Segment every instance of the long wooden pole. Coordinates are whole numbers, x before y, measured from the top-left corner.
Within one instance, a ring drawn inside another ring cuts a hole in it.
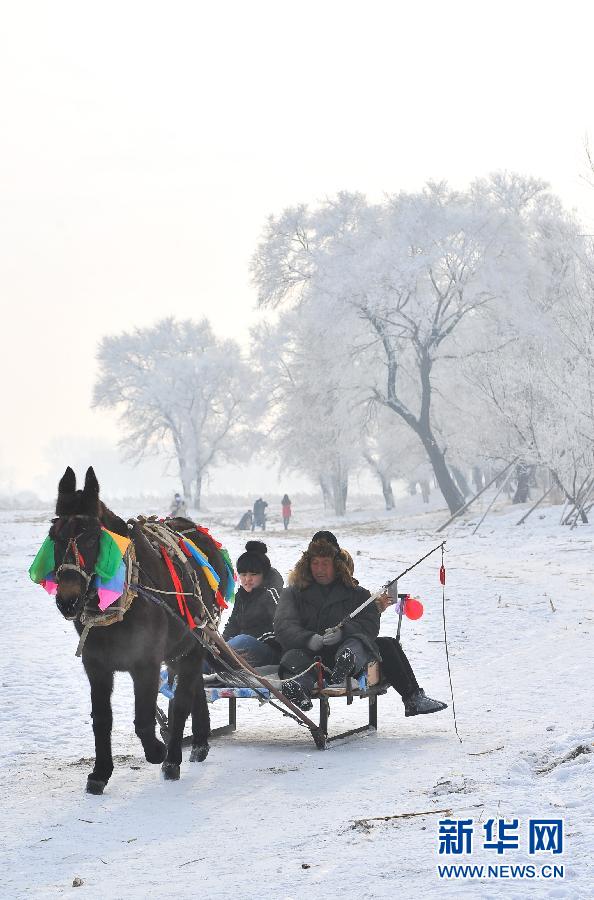
[[[511,468],[502,482],[500,487],[496,493],[487,507],[483,515],[473,530],[473,535],[475,534],[486,517],[497,499],[508,483],[512,473]]]
[[[526,512],[516,524],[517,525],[521,525],[529,516],[544,500],[553,489],[556,485],[551,485],[532,507]]]
[[[517,455],[513,460],[473,497],[462,507],[457,511],[444,523],[437,529],[437,533],[441,532],[446,527],[456,518],[460,515],[480,496],[499,478],[503,475],[516,463],[519,458]]]

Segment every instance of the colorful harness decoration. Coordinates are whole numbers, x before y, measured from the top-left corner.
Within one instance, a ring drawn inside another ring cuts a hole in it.
[[[193,541],[186,537],[180,537],[179,541],[179,545],[184,553],[195,560],[201,568],[207,580],[209,585],[215,593],[215,598],[218,605],[221,609],[226,609],[228,605],[219,588],[220,578],[218,574],[209,562],[207,557],[196,545]]]
[[[90,588],[97,591],[99,609],[103,612],[120,598],[126,589],[126,580],[127,566],[124,558],[131,544],[130,539],[110,531],[102,526],[102,531],[99,543],[99,551]],[[29,570],[29,576],[33,582],[39,584],[51,595],[55,595],[57,590],[55,554],[55,541],[48,536],[43,542]]]
[[[228,602],[234,598],[236,576],[227,551],[204,527],[196,525],[196,529],[207,537],[221,553],[228,576],[224,596],[220,588],[221,579],[205,553],[186,535],[181,535],[171,530],[168,534],[156,534],[160,551],[172,581],[180,615],[192,630],[197,626],[188,606],[181,582],[173,564],[176,549],[178,557],[192,560],[202,571],[215,595],[216,602],[220,610],[228,608]],[[96,592],[99,613],[105,614],[112,606],[115,612],[119,609],[117,601],[131,593],[131,586],[137,579],[131,575],[131,553],[134,560],[133,544],[130,538],[112,532],[102,526],[99,542],[99,549],[92,577],[89,583],[89,593]],[[29,576],[35,583],[40,584],[51,596],[57,593],[55,541],[48,536],[43,542],[29,570]],[[163,526],[156,522],[150,523],[144,525],[162,533]],[[88,617],[91,613],[90,609],[82,615]]]
[[[211,535],[207,527],[195,524],[195,527],[197,531],[203,534],[211,540],[222,555],[223,559],[228,575],[224,598],[217,589],[217,602],[222,609],[228,608],[228,602],[233,602],[235,593],[235,585],[237,580],[237,576],[227,549],[217,540]],[[194,543],[184,538],[196,550],[201,553]],[[226,602],[221,603],[219,597]],[[219,577],[214,573],[217,578]]]

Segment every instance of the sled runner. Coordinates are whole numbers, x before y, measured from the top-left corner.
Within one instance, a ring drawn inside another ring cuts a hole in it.
[[[366,671],[358,678],[351,678],[343,685],[333,685],[316,689],[312,694],[312,700],[319,702],[319,729],[321,736],[317,739],[313,737],[319,750],[326,749],[327,743],[362,733],[369,733],[377,730],[377,697],[387,692],[389,685],[381,680],[380,669],[378,663],[370,663]],[[237,699],[252,699],[264,702],[272,698],[270,691],[262,687],[254,680],[254,688],[230,683],[225,684],[223,680],[218,679],[216,684],[205,684],[206,699],[209,704],[222,700],[228,700],[228,720],[227,724],[211,730],[211,737],[230,734],[237,730]],[[328,735],[328,721],[330,716],[331,700],[345,697],[348,705],[353,704],[354,698],[368,700],[368,720],[366,724],[332,735]],[[163,666],[159,693],[172,702],[175,692],[175,683],[171,685],[167,669]],[[280,689],[281,682],[277,674],[277,667],[259,667],[255,671],[275,686]],[[157,720],[163,739],[167,742],[169,707],[166,715],[157,704]],[[192,742],[189,737],[183,741]]]

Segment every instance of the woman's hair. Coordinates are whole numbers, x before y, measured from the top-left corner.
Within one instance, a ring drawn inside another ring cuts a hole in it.
[[[247,573],[268,575],[271,569],[271,563],[267,555],[267,545],[261,541],[251,540],[245,544],[246,551],[237,559],[236,568],[238,573],[241,574]]]

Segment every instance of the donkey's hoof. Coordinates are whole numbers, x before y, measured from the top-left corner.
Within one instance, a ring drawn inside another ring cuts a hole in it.
[[[190,758],[190,762],[201,762],[205,760],[208,755],[210,748],[208,742],[203,744],[198,744],[193,746],[191,751]]]
[[[164,743],[155,739],[155,741],[153,745],[149,747],[145,747],[145,757],[148,762],[154,764],[160,764],[166,759],[167,749]]]
[[[165,780],[179,780],[180,776],[180,765],[167,761],[162,763],[162,770]]]
[[[87,777],[86,792],[95,795],[102,795],[106,786],[106,782],[96,778]]]

